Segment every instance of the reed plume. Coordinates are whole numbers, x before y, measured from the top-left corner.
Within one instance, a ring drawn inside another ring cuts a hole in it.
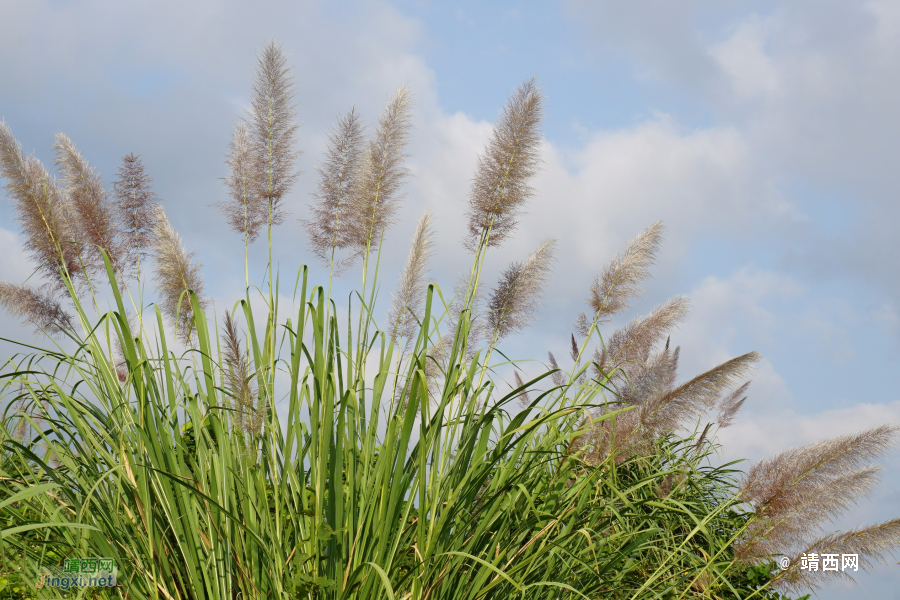
[[[236,430],[252,435],[259,435],[262,425],[262,407],[255,406],[257,394],[253,381],[254,376],[236,325],[230,314],[226,311],[224,327],[225,331],[224,348],[225,378],[227,388],[234,401],[233,424]]]
[[[394,344],[400,339],[406,340],[406,346],[408,346],[420,324],[418,309],[424,301],[427,288],[427,262],[433,249],[431,226],[432,216],[427,211],[419,221],[403,272],[396,291],[393,296],[389,317],[389,331],[391,340]]]
[[[572,360],[577,362],[580,354],[578,345],[575,339],[574,334],[571,334],[570,343],[570,355]]]
[[[15,428],[11,428],[11,436],[14,441],[21,442],[25,441],[30,425],[25,416],[28,412],[30,396],[25,393],[24,387],[21,383],[18,389],[18,393],[15,397],[12,403],[13,409],[13,413],[17,419]]]
[[[751,467],[741,481],[740,498],[751,505],[756,517],[735,547],[736,558],[747,563],[757,562],[779,553],[788,555],[803,547],[811,532],[817,531],[824,522],[835,520],[870,493],[878,479],[878,468],[869,463],[885,454],[895,443],[899,428],[892,425],[881,425],[853,435],[841,436],[806,446],[791,449],[759,462]]]
[[[230,228],[236,232],[244,236],[245,246],[255,241],[259,235],[260,229],[267,221],[267,208],[259,192],[258,173],[255,167],[253,149],[249,127],[246,121],[240,120],[235,124],[228,154],[226,155],[229,174],[225,181],[230,199],[216,203],[217,209],[224,215]]]
[[[666,498],[672,493],[674,477],[674,473],[669,473],[663,480],[660,484],[656,486],[654,491],[659,498]]]
[[[854,554],[858,556],[858,568],[866,572],[872,571],[874,561],[886,563],[889,556],[896,553],[900,547],[900,519],[894,519],[877,524],[858,527],[848,531],[830,533],[810,543],[795,555],[791,556],[788,568],[777,573],[772,587],[786,589],[799,593],[808,590],[816,590],[838,578],[854,581],[848,569],[833,570],[812,572],[800,568],[803,555],[817,554],[821,557],[826,554],[835,555],[840,559],[845,554]]]
[[[747,377],[753,370],[760,357],[757,352],[751,352],[730,360],[672,389],[655,394],[641,402],[640,411],[642,424],[647,431],[657,435],[663,432],[672,431],[685,424],[688,420],[697,418],[705,411],[713,407],[723,392],[738,385],[738,381]]]
[[[194,314],[190,297],[186,292],[193,291],[201,308],[205,308],[208,303],[203,294],[204,285],[201,276],[199,262],[193,259],[193,253],[186,250],[180,237],[169,221],[162,207],[157,206],[154,211],[153,235],[155,243],[153,250],[155,262],[155,280],[157,284],[162,312],[175,324],[176,332],[186,344],[192,340]]]
[[[616,379],[616,402],[609,408],[600,410],[598,414],[632,405],[632,410],[618,415],[614,420],[606,420],[579,441],[578,448],[589,448],[584,457],[595,465],[613,455],[618,463],[636,455],[652,452],[654,440],[687,424],[714,406],[725,390],[732,388],[752,371],[760,356],[753,352],[732,359],[680,385],[675,386],[679,349],[671,351],[667,342],[664,348],[642,363],[630,365],[629,374]],[[709,432],[709,425],[697,441],[698,448]]]
[[[637,284],[650,276],[649,268],[655,261],[655,256],[661,241],[663,225],[658,221],[641,232],[629,242],[621,255],[617,253],[595,279],[591,287],[588,303],[592,311],[591,319],[583,312],[579,317],[575,327],[581,335],[586,337],[592,326],[608,321],[609,317],[628,308],[630,299],[643,291]]]
[[[360,165],[352,195],[352,221],[348,223],[350,237],[358,255],[362,255],[379,244],[384,231],[393,223],[400,198],[399,191],[409,172],[405,165],[405,148],[409,139],[412,96],[404,84],[393,94],[381,115],[373,136],[362,155]]]
[[[530,398],[528,392],[524,389],[519,396],[519,402],[522,407],[527,407],[530,403]],[[525,388],[525,385],[517,369],[514,374],[515,385],[516,389]]]
[[[39,265],[39,269],[58,290],[66,291],[66,277],[74,278],[84,274],[78,246],[78,234],[68,213],[66,203],[56,184],[39,160],[33,156],[25,156],[20,145],[4,121],[0,121],[0,175],[5,181],[4,187],[10,196],[16,216],[25,238],[24,247],[32,259]]]
[[[524,262],[511,264],[503,273],[497,286],[493,291],[488,304],[488,323],[492,332],[491,339],[494,344],[511,333],[515,333],[531,323],[538,309],[543,287],[551,270],[557,240],[551,239],[543,242]]]
[[[709,433],[713,425],[711,422],[706,424],[701,434],[697,440],[694,445],[695,450],[699,449],[707,441]]]
[[[60,335],[74,330],[74,321],[71,315],[64,309],[59,301],[50,293],[24,285],[20,285],[7,282],[0,282],[0,304],[13,316],[23,319],[34,327],[36,332],[44,333],[51,336]]]
[[[158,199],[152,189],[152,180],[147,173],[139,155],[130,153],[124,156],[117,173],[118,179],[113,182],[113,195],[115,199],[115,208],[123,237],[124,253],[123,265],[130,271],[134,271],[137,277],[140,278],[142,259],[145,259],[153,244],[154,217]]]
[[[566,379],[565,374],[561,371],[553,353],[548,351],[548,358],[551,368],[556,371],[551,375],[553,383],[557,386],[565,385]]]
[[[723,397],[719,404],[719,413],[715,420],[720,428],[726,428],[733,424],[734,418],[746,400],[746,392],[750,384],[749,380],[731,393]]]
[[[129,374],[127,360],[125,356],[123,348],[118,337],[117,337],[112,340],[112,367],[116,374],[119,381],[123,383],[126,382]]]
[[[484,291],[483,287],[477,287],[470,299],[467,307],[468,275],[460,274],[455,283],[453,298],[448,308],[448,319],[450,330],[455,332],[458,328],[464,313],[468,315],[469,323],[468,334],[465,341],[466,357],[470,359],[474,356],[479,342],[490,337],[491,331],[488,323],[489,319],[486,314]]]
[[[442,391],[441,387],[445,380],[444,378],[447,372],[450,354],[454,340],[453,334],[449,333],[440,337],[433,345],[429,347],[426,353],[424,372],[429,395],[431,399],[439,398]]]
[[[256,172],[252,179],[257,185],[256,195],[266,204],[268,228],[283,222],[285,215],[283,199],[299,176],[293,165],[298,154],[293,147],[298,126],[295,122],[294,84],[287,58],[280,45],[273,40],[268,42],[258,57],[258,63],[252,86],[250,117],[250,139]]]
[[[326,265],[332,265],[338,274],[352,264],[356,254],[344,258],[335,265],[335,251],[354,247],[355,238],[352,197],[363,156],[363,124],[355,109],[351,108],[346,115],[340,115],[336,129],[330,133],[322,166],[317,168],[319,178],[317,190],[313,195],[316,201],[311,207],[312,218],[302,221],[308,233],[308,244],[313,253]]]
[[[528,182],[539,168],[540,124],[543,113],[543,97],[538,88],[536,80],[532,79],[521,84],[509,98],[498,120],[484,153],[478,159],[475,176],[469,200],[468,217],[468,234],[465,240],[465,246],[474,252],[483,243],[490,247],[500,245],[515,229],[518,217],[527,201],[535,192]]]
[[[649,314],[635,319],[625,326],[615,331],[610,337],[608,342],[595,350],[594,361],[596,370],[600,376],[613,377],[615,370],[629,363],[641,364],[646,361],[653,347],[672,331],[688,314],[689,300],[682,296],[676,296],[657,307]]]
[[[617,386],[616,395],[619,402],[631,405],[640,405],[647,399],[659,394],[672,390],[677,377],[677,371],[680,354],[680,347],[671,350],[668,339],[662,350],[652,353],[646,361],[631,363],[624,368],[613,373],[610,379]]]
[[[115,211],[105,192],[100,174],[88,162],[77,149],[69,137],[62,133],[57,133],[54,145],[56,151],[55,162],[62,176],[63,193],[80,236],[88,245],[82,251],[88,266],[102,273],[105,271],[101,250],[105,250],[114,269],[120,272],[123,261],[123,248]]]

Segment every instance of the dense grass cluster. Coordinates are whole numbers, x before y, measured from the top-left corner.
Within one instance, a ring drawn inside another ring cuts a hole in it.
[[[859,550],[864,566],[888,556],[900,540],[900,520],[823,537],[817,528],[867,494],[877,478],[871,461],[891,447],[897,429],[887,426],[778,455],[742,474],[731,465],[715,466],[715,431],[730,424],[742,403],[757,354],[750,352],[684,382],[677,377],[679,349],[670,347],[669,333],[687,313],[688,301],[679,296],[607,335],[600,329],[638,293],[661,242],[662,226],[656,223],[640,234],[598,274],[590,289],[589,310],[578,319],[567,368],[549,354],[549,369],[525,382],[517,369],[510,387],[499,376],[516,368],[499,346],[532,321],[553,262],[555,240],[544,241],[530,256],[507,267],[489,294],[481,277],[490,249],[515,233],[516,216],[535,193],[529,184],[538,166],[543,96],[534,81],[525,82],[510,97],[474,175],[465,243],[474,260],[452,293],[428,281],[432,220],[422,216],[383,327],[376,322],[382,243],[401,199],[412,101],[406,87],[393,94],[368,139],[354,109],[341,117],[330,138],[305,230],[313,254],[336,276],[359,264],[362,283],[344,307],[332,297],[332,281],[312,283],[304,266],[291,279],[292,308],[279,307],[280,283],[271,260],[274,227],[284,221],[285,198],[296,178],[294,85],[282,50],[270,43],[261,54],[248,119],[237,124],[227,158],[229,199],[218,206],[247,248],[266,229],[269,246],[267,289],[252,288],[245,251],[246,292],[219,317],[203,291],[202,270],[166,217],[138,156],[126,155],[111,194],[68,137],[57,137],[59,181],[22,150],[5,124],[0,124],[0,169],[44,285],[0,284],[0,303],[56,343],[44,349],[24,343],[0,373],[4,411],[0,463],[0,547],[8,574],[29,586],[19,597],[58,597],[61,591],[33,588],[39,573],[72,557],[113,557],[118,569],[116,589],[70,591],[71,595],[149,599],[330,598],[441,600],[506,599],[780,598],[827,582],[799,568],[802,552]],[[156,287],[155,303],[143,300],[149,272]],[[791,562],[785,570],[773,562],[784,554]]]

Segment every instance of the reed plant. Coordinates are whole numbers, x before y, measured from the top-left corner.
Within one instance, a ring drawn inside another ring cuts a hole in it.
[[[383,328],[377,323],[382,249],[401,200],[413,97],[404,86],[391,97],[368,138],[355,108],[342,115],[330,137],[304,230],[314,257],[330,270],[328,281],[315,284],[301,265],[285,294],[271,259],[275,228],[286,222],[286,197],[296,179],[294,84],[284,51],[270,42],[260,54],[248,116],[237,123],[228,156],[227,200],[216,205],[245,246],[245,292],[219,315],[204,290],[201,266],[172,227],[138,155],[126,155],[111,193],[66,135],[57,137],[59,180],[23,151],[4,122],[0,127],[0,169],[42,284],[0,283],[0,304],[47,336],[44,349],[22,341],[0,374],[4,406],[0,494],[2,555],[30,577],[69,558],[112,557],[119,570],[114,590],[83,588],[77,595],[145,599],[328,598],[446,599],[481,598],[780,598],[776,584],[798,590],[821,582],[804,578],[796,561],[776,572],[771,561],[780,553],[853,547],[870,560],[882,559],[898,546],[900,521],[807,540],[803,536],[866,494],[875,481],[871,461],[890,447],[897,429],[882,428],[779,455],[740,474],[733,465],[713,466],[714,433],[734,420],[758,355],[750,352],[679,384],[677,350],[668,338],[689,307],[679,296],[606,336],[599,328],[627,307],[651,268],[663,234],[659,222],[641,233],[597,275],[571,340],[571,363],[563,368],[551,353],[547,369],[524,377],[500,344],[533,321],[554,260],[555,240],[543,241],[531,255],[505,269],[490,292],[483,278],[490,251],[515,233],[517,216],[534,194],[530,183],[539,165],[543,95],[535,81],[526,81],[510,96],[477,167],[469,200],[465,246],[472,254],[472,268],[448,295],[428,279],[433,223],[427,213],[420,219]],[[266,227],[268,247],[265,289],[252,286],[247,249]],[[331,283],[358,264],[361,285],[340,310]],[[155,302],[143,299],[147,279],[155,283]],[[34,589],[34,594],[55,597],[60,590]],[[285,295],[295,300],[290,310],[279,305]]]

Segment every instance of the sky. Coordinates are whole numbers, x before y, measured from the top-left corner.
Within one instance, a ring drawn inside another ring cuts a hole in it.
[[[64,131],[110,183],[123,154],[140,154],[173,223],[203,263],[208,290],[222,308],[242,294],[241,243],[209,205],[225,198],[225,156],[233,123],[246,110],[257,51],[271,38],[283,43],[296,77],[302,176],[287,202],[292,216],[276,233],[275,257],[286,277],[307,261],[317,283],[327,276],[306,248],[302,226],[325,140],[338,115],[355,105],[371,125],[391,92],[406,83],[415,97],[409,179],[398,221],[385,245],[386,282],[396,278],[418,218],[427,209],[434,213],[438,249],[430,269],[435,280],[449,290],[471,259],[461,247],[469,187],[477,158],[508,95],[522,81],[535,76],[546,96],[541,169],[517,234],[489,257],[488,279],[550,237],[559,240],[558,257],[539,320],[505,345],[518,358],[565,356],[568,338],[595,274],[636,233],[659,219],[666,225],[665,240],[645,293],[614,327],[679,293],[692,299],[691,317],[672,337],[682,350],[681,374],[686,378],[753,349],[763,356],[739,422],[720,433],[723,458],[761,458],[784,449],[900,419],[900,271],[897,267],[900,169],[895,167],[900,141],[900,1],[604,0],[520,3],[502,2],[371,1],[335,3],[309,1],[35,1],[0,3],[0,114],[24,147],[50,165],[54,133]],[[849,527],[900,516],[900,452],[885,459],[884,480],[875,495],[834,526]],[[7,202],[0,204],[0,280],[22,282],[33,272]],[[818,598],[899,598],[900,567],[892,563],[858,579],[859,587],[836,583]],[[2,314],[0,337],[28,337],[29,330]],[[257,274],[265,261],[263,246],[252,248]],[[351,270],[339,288],[348,294],[359,274]]]

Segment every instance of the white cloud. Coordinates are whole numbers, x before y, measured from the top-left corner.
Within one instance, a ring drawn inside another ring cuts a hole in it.
[[[782,325],[777,315],[767,305],[773,302],[798,297],[804,290],[803,284],[785,274],[744,266],[728,278],[707,277],[693,290],[688,294],[692,301],[691,319],[683,326],[677,338],[690,352],[697,367],[709,368],[734,356],[736,340],[746,340],[755,344],[772,342]]]
[[[812,414],[801,414],[788,407],[775,407],[762,414],[740,414],[734,425],[719,432],[719,440],[723,445],[723,457],[728,459],[747,458],[754,461],[792,447],[803,445],[842,435],[854,434],[865,429],[888,423],[900,425],[900,399],[882,404],[861,403],[854,406],[834,409]]]
[[[849,338],[847,330],[836,323],[834,319],[830,319],[817,309],[813,309],[803,316],[801,322],[802,328],[815,336],[819,350],[828,357],[834,365],[845,365],[854,359],[854,353]]]
[[[875,321],[884,325],[890,329],[895,330],[900,326],[900,313],[898,313],[897,307],[891,303],[885,303],[872,312],[872,316]]]
[[[30,264],[22,248],[22,240],[18,234],[0,226],[0,248],[4,254],[0,262],[0,281],[22,282],[31,274],[34,269]]]
[[[725,41],[710,48],[709,52],[722,70],[730,80],[735,92],[742,96],[759,96],[772,95],[779,90],[779,73],[771,58],[766,51],[767,37],[775,27],[773,20],[751,18],[737,26],[737,31]]]

